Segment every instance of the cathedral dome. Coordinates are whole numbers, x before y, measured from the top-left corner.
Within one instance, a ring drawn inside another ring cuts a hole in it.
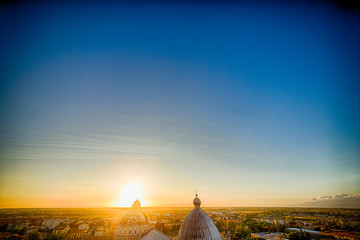
[[[132,207],[129,212],[126,213],[123,217],[120,222],[120,225],[126,226],[127,225],[148,225],[148,220],[146,214],[142,211],[141,210],[141,205],[138,199],[133,203]]]
[[[140,210],[141,209],[141,205],[139,200],[138,199],[133,203],[132,208],[132,209],[136,209]]]
[[[139,240],[141,237],[141,235],[148,231],[150,228],[147,217],[143,211],[141,211],[141,205],[140,203],[137,199],[132,206],[132,207],[123,217],[117,227],[115,232],[114,239],[115,240]]]
[[[198,198],[196,193],[196,197],[193,202],[195,207],[187,216],[184,221],[180,229],[178,236],[178,240],[222,240],[219,232],[217,228],[209,216],[200,208],[201,202],[199,198]]]
[[[201,201],[196,195],[196,197],[193,201],[193,203],[195,207],[196,208],[200,208],[201,202]]]

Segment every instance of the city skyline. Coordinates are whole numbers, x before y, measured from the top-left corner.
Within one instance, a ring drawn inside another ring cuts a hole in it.
[[[162,207],[191,206],[195,188],[199,191],[204,206],[308,206],[307,201],[320,205],[325,201],[360,201],[360,148],[359,73],[360,51],[359,14],[330,2],[302,3],[257,3],[213,2],[177,3],[79,2],[73,3],[22,3],[2,5],[0,11],[0,51],[0,207],[112,207],[122,201],[124,187],[130,183],[137,183],[142,187],[144,206]]]

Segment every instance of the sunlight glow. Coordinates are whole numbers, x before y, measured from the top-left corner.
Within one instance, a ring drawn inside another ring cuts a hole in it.
[[[137,198],[139,200],[142,206],[146,205],[146,203],[144,199],[144,190],[141,184],[137,182],[127,182],[123,187],[120,195],[118,200],[115,205],[118,207],[131,207],[134,202]]]

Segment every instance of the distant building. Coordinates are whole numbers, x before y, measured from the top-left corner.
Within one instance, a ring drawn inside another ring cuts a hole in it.
[[[53,231],[54,234],[59,235],[65,235],[70,229],[71,228],[67,225],[61,225],[63,226],[59,225],[61,226],[57,226]]]
[[[284,234],[280,232],[270,233],[266,232],[263,232],[259,233],[251,233],[251,236],[255,238],[263,238],[269,240],[273,240],[286,239],[282,236],[284,236]]]
[[[85,230],[74,229],[70,229],[67,234],[66,237],[66,239],[82,239],[87,235],[87,231]]]
[[[148,219],[146,215],[141,209],[141,205],[138,199],[133,204],[131,209],[130,210],[121,220],[115,232],[114,240],[139,240],[143,234],[151,229],[150,225],[149,227]]]
[[[287,223],[285,220],[277,220],[277,223],[284,225]]]
[[[95,229],[94,234],[95,237],[102,237],[104,229],[103,227],[99,227]]]
[[[168,236],[159,231],[154,228],[149,231],[143,234],[143,235],[140,240],[170,240],[172,239]]]
[[[285,228],[286,232],[290,232],[295,231],[299,232],[301,231],[306,232],[313,235],[318,235],[322,232],[318,231],[316,231],[307,229],[293,228],[286,228],[286,230]]]
[[[47,229],[54,229],[60,224],[62,220],[58,219],[56,220],[44,220],[43,223],[42,222],[44,228]]]
[[[89,224],[85,223],[83,223],[79,225],[78,228],[80,230],[86,230],[86,232],[89,228]]]

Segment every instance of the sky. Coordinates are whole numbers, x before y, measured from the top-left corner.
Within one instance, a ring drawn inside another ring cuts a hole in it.
[[[0,207],[113,207],[125,197],[127,186],[137,186],[142,192],[142,206],[191,206],[196,188],[202,201],[202,206],[297,206],[322,196],[359,196],[360,190],[360,110],[359,106],[360,52],[360,12],[325,1],[315,3],[246,1],[239,3],[228,1],[149,2],[77,1],[78,2],[30,3],[19,2],[0,6],[0,136]]]

